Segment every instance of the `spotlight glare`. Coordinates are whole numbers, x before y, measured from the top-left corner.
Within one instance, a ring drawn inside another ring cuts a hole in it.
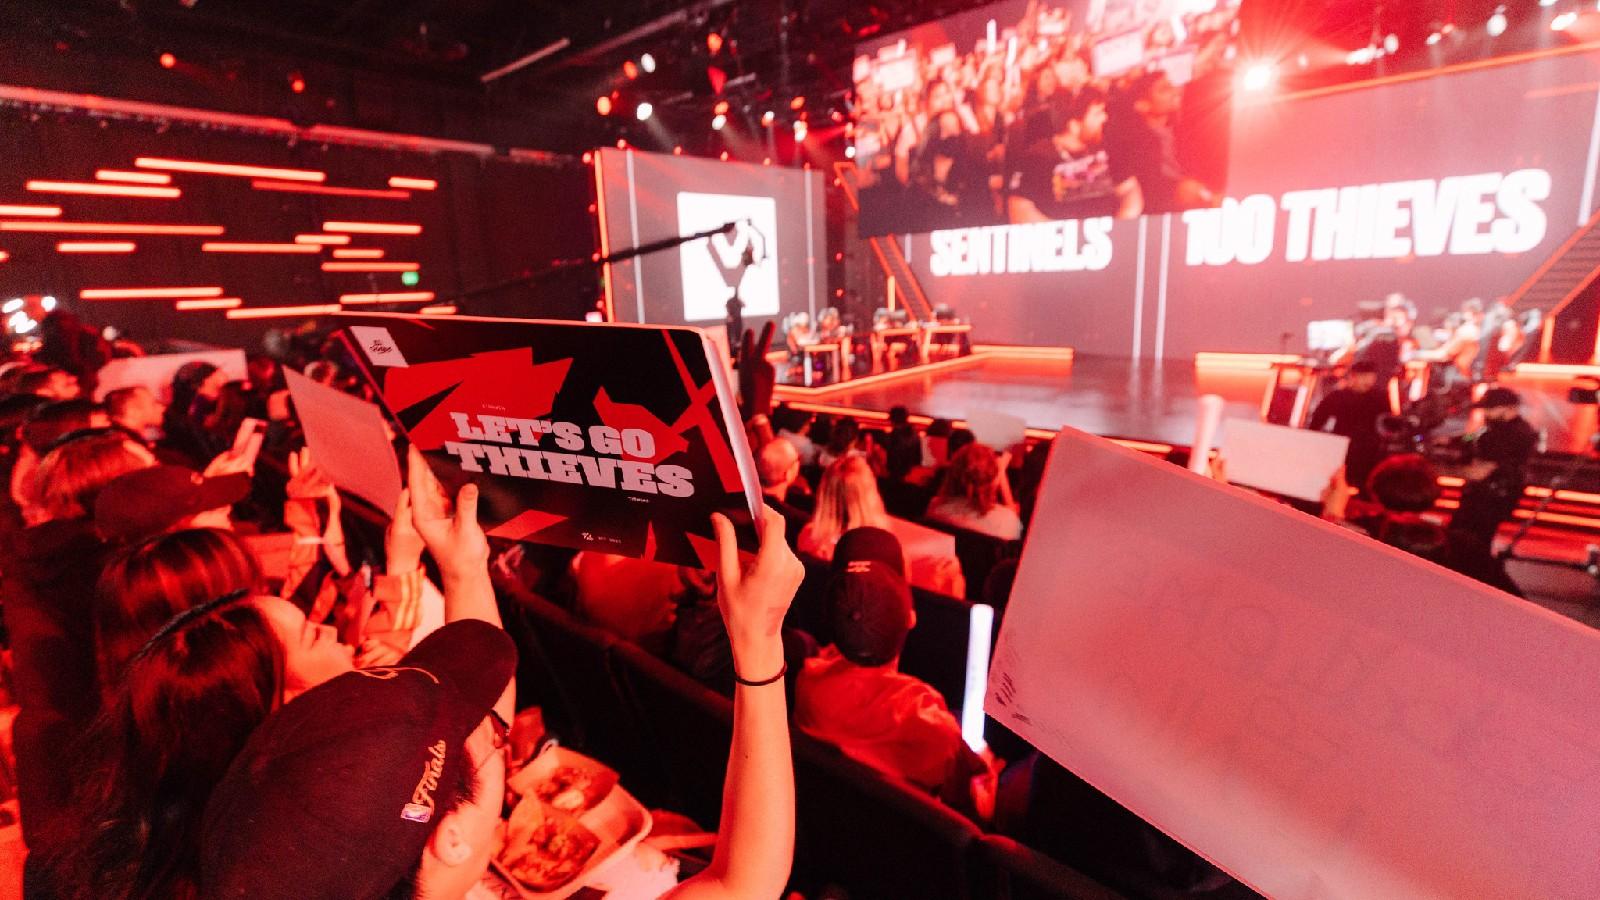
[[[1498,37],[1506,31],[1508,23],[1504,6],[1498,6],[1486,22],[1486,30],[1490,37]]]
[[[1556,5],[1557,0],[1539,0],[1539,5],[1542,7],[1548,7]]]
[[[1271,62],[1262,61],[1251,64],[1246,68],[1242,78],[1242,87],[1248,91],[1262,91],[1268,89],[1277,79],[1277,66]]]
[[[650,119],[653,113],[653,105],[646,101],[639,103],[636,109],[636,118],[640,121],[646,121]]]
[[[1394,33],[1390,33],[1385,38],[1383,44],[1384,49],[1387,54],[1393,54],[1397,52],[1400,45],[1400,41],[1398,35]]]
[[[1560,32],[1566,31],[1571,25],[1575,23],[1578,17],[1576,12],[1571,11],[1567,11],[1556,16],[1551,22],[1550,26],[1553,31]]]
[[[854,145],[850,145],[845,147],[844,154],[846,158],[853,159],[856,157],[856,149]]]
[[[610,115],[613,110],[613,103],[610,97],[606,95],[601,95],[596,102],[596,109],[599,114],[603,116]]]
[[[636,79],[639,74],[639,68],[632,60],[628,60],[623,63],[623,75],[630,80]]]
[[[793,130],[794,138],[797,142],[801,142],[806,139],[808,132],[808,124],[803,120],[796,120],[793,125]]]
[[[641,57],[639,61],[640,68],[646,73],[652,73],[656,71],[656,61],[652,54],[648,53],[644,53]]]
[[[169,52],[164,52],[158,57],[158,61],[161,67],[166,69],[170,69],[174,68],[177,62],[175,55]]]
[[[719,131],[723,129],[727,121],[727,116],[718,112],[711,121],[711,127],[715,130]]]
[[[1438,44],[1444,35],[1438,31],[1434,31],[1429,34],[1425,42],[1429,46],[1433,46]]]
[[[775,116],[771,110],[766,110],[762,115],[760,121],[763,126],[769,126],[773,123]]]
[[[43,296],[41,303],[42,308],[47,312],[53,311],[57,305],[57,301],[55,297],[51,296]]]

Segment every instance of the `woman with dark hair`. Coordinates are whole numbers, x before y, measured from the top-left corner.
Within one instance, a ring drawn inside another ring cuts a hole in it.
[[[206,800],[250,734],[285,698],[286,651],[267,613],[245,592],[233,592],[184,612],[136,652],[87,737],[72,811],[57,822],[64,833],[51,840],[39,866],[47,893],[68,900],[97,900],[101,898],[197,898],[198,827]]]
[[[102,700],[109,706],[135,652],[165,623],[179,613],[215,597],[243,590],[258,592],[264,580],[258,560],[241,538],[228,531],[207,528],[183,530],[156,537],[128,548],[109,561],[98,582],[94,612],[96,667]]]
[[[187,457],[196,468],[202,466],[215,454],[209,452],[203,426],[204,418],[214,410],[224,386],[229,380],[227,374],[213,364],[195,360],[182,366],[174,376],[171,385],[171,395],[163,421],[164,446]]]
[[[1016,540],[1022,536],[1022,523],[1006,477],[1004,461],[1010,457],[998,457],[993,450],[983,444],[973,443],[961,449],[952,459],[937,495],[929,507],[926,515],[928,519],[986,534],[1005,540]]]

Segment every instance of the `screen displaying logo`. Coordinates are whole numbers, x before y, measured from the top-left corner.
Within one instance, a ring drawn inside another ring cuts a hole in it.
[[[731,230],[684,244],[680,247],[685,322],[718,321],[725,319],[727,302],[736,294],[743,303],[744,316],[777,316],[779,309],[779,288],[776,235],[776,201],[770,197],[680,192],[677,196],[679,236],[691,234],[735,223]]]

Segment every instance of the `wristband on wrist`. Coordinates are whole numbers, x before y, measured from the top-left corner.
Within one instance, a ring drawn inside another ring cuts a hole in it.
[[[735,680],[739,685],[750,687],[759,687],[769,685],[780,681],[787,674],[787,662],[785,662],[777,673],[769,678],[762,680],[749,680],[744,678],[735,670],[734,674]]]

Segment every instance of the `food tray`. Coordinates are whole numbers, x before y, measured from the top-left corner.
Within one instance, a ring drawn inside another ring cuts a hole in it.
[[[652,821],[648,810],[619,785],[615,785],[615,773],[603,764],[561,746],[552,746],[509,779],[506,786],[519,794],[531,794],[537,785],[562,766],[586,768],[608,776],[613,786],[597,804],[574,817],[599,839],[599,845],[584,867],[566,884],[552,891],[538,892],[522,883],[500,862],[498,853],[491,862],[497,872],[516,889],[520,896],[529,900],[564,900],[590,884],[612,863],[632,852],[651,830]]]

